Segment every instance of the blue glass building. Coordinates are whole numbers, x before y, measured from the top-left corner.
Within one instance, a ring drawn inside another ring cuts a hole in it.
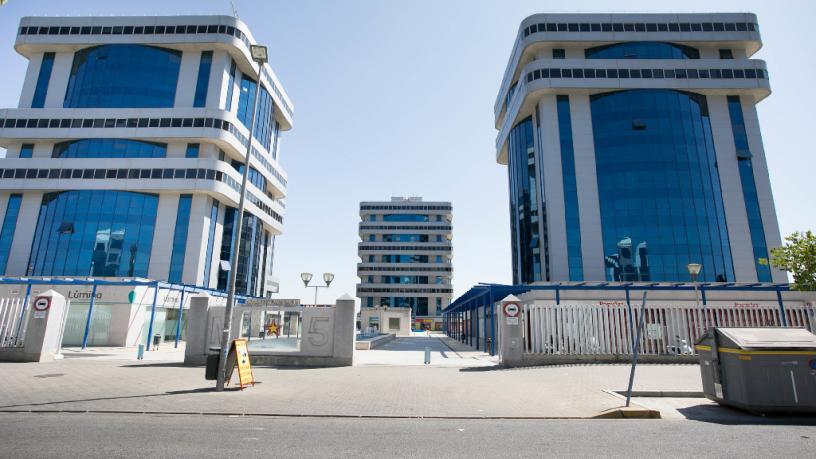
[[[781,243],[755,105],[771,93],[765,62],[750,57],[762,47],[756,16],[745,13],[708,14],[536,14],[522,21],[495,105],[497,162],[508,165],[513,280],[517,284],[554,281],[689,282],[688,264],[702,264],[699,280],[710,282],[787,282],[786,274],[769,266],[769,250]]]
[[[227,271],[236,269],[238,294],[265,296],[277,291],[277,281],[272,277],[275,237],[282,233],[287,177],[279,162],[279,135],[292,127],[292,104],[271,68],[264,64],[259,75],[248,50],[254,39],[245,23],[230,16],[176,16],[168,17],[26,17],[21,20],[14,49],[29,61],[19,107],[0,110],[0,145],[9,152],[0,162],[0,276],[139,277],[225,290]],[[258,107],[251,145],[250,176],[240,252],[230,253],[249,134],[253,98],[258,93]]]

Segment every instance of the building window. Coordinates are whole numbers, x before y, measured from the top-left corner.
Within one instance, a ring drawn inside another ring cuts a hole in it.
[[[770,269],[767,243],[765,238],[760,206],[752,164],[752,155],[749,147],[741,104],[739,96],[728,96],[727,99],[734,141],[736,147],[738,167],[747,215],[758,282],[771,282],[772,278]]]
[[[436,242],[443,242],[443,236],[441,235],[436,235]]]
[[[370,215],[369,216],[369,217],[368,221],[375,222],[373,221],[377,221],[376,215],[372,215],[374,214]]]
[[[112,139],[98,138],[96,139],[84,139],[62,142],[55,144],[52,153],[52,158],[166,158],[166,144],[162,143],[125,139]]]
[[[425,222],[429,221],[429,215],[411,214],[383,214],[383,221],[390,222]]]
[[[179,199],[175,229],[172,245],[171,252],[170,268],[168,276],[168,282],[175,283],[181,283],[182,279],[187,238],[190,220],[190,213],[192,196],[188,194],[182,194]]]
[[[215,237],[219,207],[219,202],[213,198],[212,202],[211,211],[209,222],[208,239],[204,263],[203,284],[204,287],[210,287],[210,277],[212,262],[213,264],[212,257],[214,247]]]
[[[436,307],[435,311],[436,315],[441,315],[442,309],[442,298],[438,297],[437,296],[435,300],[436,302]]]
[[[375,236],[374,234],[370,234],[368,240],[371,242],[375,242]]]
[[[187,144],[187,146],[185,156],[187,158],[198,158],[199,156],[199,151],[200,145],[197,143],[193,143],[191,144]]]
[[[82,190],[47,193],[43,197],[33,241],[27,274],[38,276],[147,277],[159,195],[123,191],[103,190]]]
[[[232,101],[235,83],[236,69],[236,64],[234,60],[231,60],[231,64],[228,77],[226,98],[225,109],[227,112],[231,111]]]
[[[529,283],[541,280],[541,264],[538,221],[538,192],[532,118],[528,117],[520,122],[510,131],[509,140],[508,170],[510,191],[511,243],[514,272],[514,284]]]
[[[720,59],[733,59],[733,53],[731,49],[719,49],[719,55]]]
[[[64,103],[64,108],[173,108],[181,58],[181,51],[141,45],[114,44],[85,48],[75,53]]]
[[[43,56],[31,106],[33,108],[43,108],[46,97],[55,56],[55,52],[46,52]]]
[[[390,331],[391,330],[400,330],[400,325],[401,319],[398,317],[389,317],[388,326]]]
[[[552,50],[552,58],[555,59],[565,59],[565,49],[561,48],[556,48]]]
[[[193,107],[205,107],[207,98],[213,51],[203,51],[201,54],[198,74]]]
[[[371,263],[375,262],[374,259],[375,258],[374,255],[369,255],[368,258],[368,262]]]
[[[23,144],[20,149],[19,158],[32,158],[34,145],[32,144]]]
[[[557,95],[557,109],[562,170],[566,229],[567,237],[567,250],[569,277],[569,281],[584,281],[581,247],[581,238],[579,208],[577,192],[577,179],[575,169],[575,160],[570,112],[569,95]]]
[[[271,146],[271,139],[273,128],[272,124],[274,104],[270,95],[265,87],[261,86],[261,92],[258,97],[255,125],[253,131],[253,137],[256,139],[269,151]],[[248,127],[251,121],[251,111],[254,97],[257,90],[257,82],[246,75],[242,75],[239,101],[237,109],[237,117],[245,127]]]
[[[0,228],[0,274],[5,274],[6,269],[11,247],[15,233],[16,225],[22,198],[22,194],[10,194],[8,201],[5,216],[2,223],[2,228]]]
[[[435,258],[435,262],[437,263],[441,263],[443,262],[442,257],[441,255],[437,255]]]
[[[220,260],[229,261],[231,269],[236,269],[236,292],[246,295],[253,295],[258,285],[258,280],[256,275],[260,261],[262,234],[262,223],[259,218],[247,212],[244,213],[242,225],[242,236],[238,257],[233,257],[231,251],[232,238],[234,237],[234,227],[237,220],[237,209],[227,206],[225,210]],[[218,290],[226,290],[228,271],[220,270],[218,280]]]
[[[372,307],[374,306],[373,301],[373,297],[367,297],[366,300],[366,306],[368,307]]]
[[[627,42],[601,46],[590,48],[585,50],[585,59],[700,59],[699,50],[688,46],[671,43],[659,42]]]
[[[712,134],[707,104],[704,96],[686,92],[657,89],[640,89],[592,95],[590,99],[606,277],[608,281],[689,281],[687,263],[701,263],[704,267],[699,280],[710,282],[734,281],[734,274]]]

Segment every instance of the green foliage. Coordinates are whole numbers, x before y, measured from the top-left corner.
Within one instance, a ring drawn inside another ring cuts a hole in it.
[[[771,250],[771,264],[776,267],[792,273],[794,282],[793,288],[802,291],[812,291],[816,290],[816,236],[810,230],[803,233],[795,232],[786,238],[787,243],[781,247],[775,248]]]

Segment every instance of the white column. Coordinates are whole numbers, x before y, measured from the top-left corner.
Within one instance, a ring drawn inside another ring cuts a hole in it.
[[[183,107],[193,107],[198,71],[201,55],[201,51],[184,51],[182,56],[177,85],[174,107],[178,108]]]
[[[716,152],[717,164],[722,193],[723,203],[734,269],[735,280],[739,282],[756,282],[757,278],[747,216],[738,167],[736,152],[727,101],[727,96],[707,96],[713,140]]]
[[[585,281],[598,281],[605,280],[604,259],[599,202],[593,132],[590,100],[588,95],[580,94],[569,95],[573,137],[573,143],[575,158],[575,167],[581,236],[581,252]]]
[[[765,237],[770,257],[770,249],[781,246],[782,242],[777,215],[773,198],[769,175],[755,103],[751,97],[742,96],[741,103],[750,152],[752,153],[752,166]],[[787,273],[779,269],[772,268],[772,278],[774,282],[788,282]]]
[[[181,142],[171,142],[167,144],[167,158],[185,158],[186,154],[187,143]]]
[[[539,111],[538,115],[541,121],[541,155],[538,159],[540,167],[544,192],[542,202],[546,204],[546,221],[542,218],[542,225],[547,225],[550,266],[550,281],[569,281],[564,197],[562,167],[560,149],[560,139],[558,127],[556,96],[548,94],[541,97],[539,101]]]
[[[224,51],[213,51],[212,66],[209,81],[206,108],[224,109],[226,97],[231,59],[228,53]]]
[[[49,84],[44,105],[45,108],[61,108],[63,107],[74,56],[74,52],[67,52],[63,53],[56,53],[54,61]]]
[[[40,208],[42,201],[43,193],[39,192],[28,192],[23,195],[15,229],[14,236],[10,250],[6,273],[7,276],[22,276],[26,275],[27,268]]]
[[[148,272],[148,277],[155,280],[167,280],[169,273],[174,233],[179,200],[179,194],[162,193],[159,198],[157,209],[156,220],[152,244],[150,262]]]
[[[209,220],[211,200],[207,195],[197,194],[192,197],[190,217],[184,259],[184,264],[182,276],[182,282],[197,285],[201,285],[203,278],[203,263],[205,263],[206,247],[209,235]]]

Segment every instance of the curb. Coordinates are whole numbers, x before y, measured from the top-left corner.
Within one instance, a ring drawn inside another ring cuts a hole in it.
[[[629,407],[625,407],[613,408],[593,416],[594,419],[660,419],[661,415],[659,411],[635,406],[631,406]]]

